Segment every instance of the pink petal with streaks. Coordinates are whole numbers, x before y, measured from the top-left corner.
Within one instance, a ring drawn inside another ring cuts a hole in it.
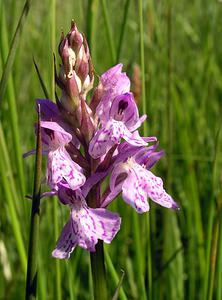
[[[103,208],[99,208],[93,209],[88,207],[83,197],[79,191],[76,191],[74,200],[74,196],[69,202],[72,203],[71,207],[71,218],[69,222],[64,226],[62,233],[58,241],[55,249],[52,254],[54,257],[62,259],[69,258],[72,251],[78,245],[84,249],[93,252],[95,251],[95,246],[100,239],[107,243],[111,242],[119,230],[120,228],[121,220],[118,214],[109,211]],[[69,192],[66,197],[70,197]],[[68,193],[65,190],[64,193]]]
[[[54,151],[50,151],[48,157],[47,172],[46,176],[47,180],[47,184],[53,189],[58,190],[58,183],[62,184],[66,186],[68,185],[72,190],[76,190],[84,184],[86,179],[84,175],[82,174],[82,170],[80,166],[72,160],[68,153],[65,149],[64,147],[61,147]]]

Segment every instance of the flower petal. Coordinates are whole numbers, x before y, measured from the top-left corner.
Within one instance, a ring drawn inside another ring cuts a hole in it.
[[[144,187],[145,191],[146,190],[148,197],[152,199],[155,202],[167,208],[179,209],[179,207],[169,194],[167,194],[163,187],[163,182],[161,178],[156,176],[151,172],[147,170],[146,173],[146,184]]]
[[[105,126],[98,130],[90,142],[89,148],[89,152],[91,156],[95,159],[100,157],[107,153],[111,148],[113,146],[120,143],[121,139],[123,138],[129,143],[132,145],[137,146],[146,146],[147,144],[141,136],[140,138],[138,131],[131,133],[124,124],[123,122],[114,120],[115,119],[112,119],[107,122]]]
[[[130,205],[139,213],[141,213],[149,211],[149,205],[147,201],[147,195],[144,189],[141,187],[139,179],[140,174],[136,174],[135,172],[130,172],[124,182],[122,188],[122,196],[124,201]]]
[[[120,228],[121,220],[118,214],[111,212],[106,209],[102,208],[95,208],[97,209],[88,208],[88,212],[89,213],[85,214],[85,219],[82,215],[81,222],[83,227],[87,230],[91,229],[91,234],[95,235],[96,238],[102,240],[106,243],[110,243],[113,239],[119,230]]]
[[[147,142],[141,137],[140,136],[138,131],[136,131],[132,133],[126,128],[125,127],[123,138],[130,144],[134,146],[146,146],[147,144]]]
[[[59,258],[69,258],[70,254],[74,248],[77,244],[81,247],[89,251],[94,252],[95,250],[95,246],[100,239],[109,244],[120,229],[121,220],[118,214],[109,211],[103,208],[99,208],[93,209],[88,207],[82,195],[80,189],[74,192],[70,190],[66,189],[62,187],[64,195],[66,194],[70,200],[68,201],[71,205],[71,217],[70,221],[66,224],[58,241],[56,248],[53,252],[53,256]],[[72,199],[70,199],[70,193],[72,193]]]
[[[118,121],[122,121],[131,132],[135,130],[145,121],[146,117],[146,115],[144,115],[140,118],[139,119],[139,114],[137,106],[135,102],[134,97],[132,93],[125,93],[115,97],[112,102],[112,103],[109,114],[110,117]]]
[[[46,99],[37,99],[36,102],[36,106],[40,105],[40,109],[41,119],[43,121],[52,121],[57,122],[60,115],[60,113],[58,109],[57,105],[50,100]]]
[[[41,121],[42,135],[42,141],[47,147],[48,145],[49,150],[54,150],[61,146],[63,146],[69,143],[72,139],[72,135],[70,134],[61,127],[58,123],[54,122],[45,121]]]
[[[64,147],[61,147],[54,151],[50,151],[48,156],[47,175],[46,173],[47,183],[52,189],[58,190],[58,186],[59,182],[62,185],[70,187],[73,190],[75,190],[82,186],[85,182],[85,177],[82,173],[82,170],[80,166],[73,161],[72,160],[67,152]]]
[[[73,251],[77,244],[78,240],[77,235],[76,237],[75,232],[73,229],[72,220],[70,219],[66,224],[63,229],[59,239],[58,239],[56,247],[52,253],[52,256],[56,258],[63,259],[68,259]]]
[[[107,243],[110,243],[118,231],[120,227],[120,223],[121,221],[118,215],[110,212],[105,209],[101,208],[95,209],[90,209],[85,205],[78,209],[77,209],[75,204],[72,210],[72,215],[73,229],[75,230],[75,234],[78,240],[78,245],[83,248],[89,251],[94,252],[95,250],[95,246],[100,238],[102,240]]]
[[[117,95],[120,94],[127,92],[129,92],[130,88],[130,81],[126,74],[127,73],[122,73],[122,64],[119,64],[111,68],[103,74],[102,75],[100,79],[101,82],[103,86],[104,90],[112,90],[113,94]]]
[[[82,193],[84,197],[86,197],[93,186],[99,182],[106,176],[107,176],[108,172],[109,171],[103,171],[105,172],[97,172],[92,174],[86,181],[83,187],[82,188]]]
[[[127,73],[122,73],[122,64],[118,64],[110,69],[101,76],[100,80],[100,84],[102,87],[100,88],[101,98],[100,102],[97,107],[96,111],[97,115],[100,119],[100,122],[104,123],[108,121],[109,119],[109,112],[114,98],[119,95],[129,92],[130,88],[130,81],[126,74]]]
[[[122,190],[122,181],[121,183],[115,186],[114,189],[109,192],[107,196],[103,197],[105,198],[103,200],[102,198],[101,207],[106,207],[111,203],[113,199],[115,199]]]
[[[125,129],[125,125],[121,122],[120,122],[113,120],[111,120],[107,122],[106,126],[98,130],[90,142],[89,148],[89,152],[91,156],[95,159],[100,157],[108,152],[111,147],[116,144],[119,144],[122,137],[123,137]]]

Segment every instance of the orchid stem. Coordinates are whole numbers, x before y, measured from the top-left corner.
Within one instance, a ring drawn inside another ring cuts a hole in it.
[[[96,251],[90,253],[91,265],[93,284],[93,286],[94,300],[107,300],[107,294],[106,275],[104,259],[104,252],[103,243],[100,239],[96,246]]]
[[[26,300],[36,299],[37,283],[37,261],[38,251],[39,231],[39,227],[40,205],[41,181],[41,176],[42,154],[41,134],[40,125],[40,113],[39,111],[38,118],[37,138],[36,155],[35,169],[33,194],[31,215],[30,234],[29,240],[28,257],[27,273],[26,284]]]
[[[96,252],[91,252],[90,254],[91,266],[92,277],[93,287],[94,300],[107,300],[107,293],[106,274],[105,265],[104,254],[103,241],[99,240],[95,247]],[[90,206],[95,208],[96,206],[97,208],[97,203],[98,192],[96,187],[89,193],[88,198],[89,203],[90,201]]]

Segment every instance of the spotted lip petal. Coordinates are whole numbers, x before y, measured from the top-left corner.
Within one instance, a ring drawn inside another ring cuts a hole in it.
[[[179,208],[176,202],[172,198],[169,194],[167,194],[163,187],[163,183],[161,178],[157,177],[151,172],[137,163],[134,158],[129,158],[127,163],[120,163],[114,167],[110,180],[110,194],[104,199],[103,206],[107,206],[112,200],[116,195],[122,191],[122,196],[124,201],[130,205],[139,213],[145,212],[149,210],[149,205],[147,202],[147,197],[162,206],[168,208],[177,209]],[[117,182],[117,177],[124,173],[127,175],[121,182]]]
[[[146,190],[148,197],[152,199],[155,202],[162,206],[167,207],[165,208],[179,209],[179,207],[169,194],[167,194],[163,187],[163,182],[161,178],[156,176],[151,172],[147,170],[146,171],[146,178],[143,178],[146,180],[146,184],[144,187],[145,191]]]
[[[111,242],[119,230],[120,228],[121,220],[118,214],[109,211],[103,208],[99,208],[93,209],[88,207],[80,191],[78,190],[75,192],[65,189],[63,192],[63,197],[66,193],[66,198],[70,199],[66,202],[70,204],[71,208],[71,215],[70,220],[66,224],[63,229],[60,237],[57,243],[56,248],[52,253],[53,256],[57,258],[64,259],[69,258],[71,253],[77,245],[89,251],[94,252],[98,239],[102,240],[107,243]]]
[[[137,177],[137,174],[128,174],[128,175],[122,186],[122,194],[123,200],[131,206],[139,213],[143,213],[149,211],[149,205],[147,201],[147,198],[146,191],[141,187],[140,182]]]
[[[59,183],[64,186],[69,187],[73,190],[75,190],[82,186],[85,182],[86,179],[82,172],[82,170],[80,166],[73,161],[64,147],[61,147],[54,151],[50,151],[48,155],[47,174],[46,173],[47,183],[53,190],[58,190],[58,185]]]

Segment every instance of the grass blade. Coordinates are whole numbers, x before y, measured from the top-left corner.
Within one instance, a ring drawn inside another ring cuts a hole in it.
[[[33,192],[32,207],[31,216],[30,233],[28,253],[27,275],[26,282],[26,300],[36,299],[37,283],[37,275],[38,263],[37,265],[38,256],[39,230],[40,208],[41,184],[41,178],[42,156],[42,145],[41,138],[40,115],[40,105],[38,108],[38,122],[36,144],[36,160],[35,164],[34,185]]]
[[[125,2],[124,11],[123,21],[122,22],[120,35],[119,40],[117,51],[117,54],[116,63],[119,63],[119,59],[120,59],[121,52],[124,36],[127,20],[129,9],[130,4],[130,0],[126,0]]]
[[[30,8],[31,2],[33,0],[26,0],[24,7],[17,26],[16,30],[11,43],[10,48],[5,65],[3,71],[3,72],[0,83],[0,106],[1,108],[1,103],[3,99],[6,87],[11,69],[12,68],[16,52],[19,41],[25,22]]]
[[[55,94],[55,77],[54,54],[56,50],[56,0],[52,0],[51,3],[51,42],[52,56],[51,63],[52,69],[51,67],[52,72],[51,83],[51,98],[54,102]],[[55,261],[56,275],[55,273],[56,279],[55,277],[56,283],[56,298],[57,300],[61,300],[62,299],[61,280],[61,271],[60,260],[56,259]],[[54,231],[54,235],[56,241],[58,238],[59,232],[58,211],[58,202],[56,197],[53,197],[53,215]]]
[[[25,249],[22,237],[20,223],[16,212],[13,198],[14,196],[12,193],[11,185],[11,181],[7,176],[7,165],[6,167],[5,163],[7,160],[6,153],[5,151],[6,147],[4,139],[4,136],[1,123],[0,124],[0,157],[1,155],[0,164],[0,170],[2,175],[1,177],[3,190],[6,198],[9,211],[12,229],[14,234],[17,246],[18,253],[19,255],[22,268],[25,275],[26,269],[26,264],[27,262]]]
[[[49,95],[46,87],[43,80],[38,67],[36,62],[33,56],[33,61],[35,68],[35,69],[37,73],[40,84],[44,94],[47,100],[48,98],[49,100]]]
[[[96,29],[97,21],[97,16],[98,10],[99,0],[90,0],[88,1],[87,16],[87,22],[86,35],[90,51],[92,59],[95,65],[95,49],[96,45],[95,38]]]
[[[102,4],[102,9],[105,22],[105,26],[107,38],[108,43],[109,47],[110,55],[112,63],[113,64],[115,63],[116,59],[116,55],[115,51],[114,40],[112,36],[110,21],[109,21],[107,5],[106,0],[101,0]]]
[[[7,91],[9,110],[10,124],[12,132],[13,146],[13,153],[14,157],[12,158],[13,162],[15,161],[16,168],[16,172],[18,173],[19,184],[18,185],[18,189],[22,198],[24,214],[25,224],[28,224],[27,215],[27,202],[24,198],[25,192],[25,181],[23,165],[22,154],[20,143],[20,136],[18,123],[18,115],[15,97],[15,92],[13,79],[11,75],[9,75]],[[1,46],[0,50],[1,50],[2,61],[5,62],[8,51],[8,40],[4,10],[4,7],[2,7],[1,24],[0,28],[1,32],[0,37],[1,42]]]
[[[141,0],[138,3],[139,22],[140,42],[140,62],[141,70],[142,92],[142,110],[143,114],[147,114],[147,103],[146,92],[145,73],[145,69],[144,48],[144,41],[143,10],[143,1]],[[150,216],[151,215],[148,215],[146,225],[147,223],[147,236],[148,240],[147,249],[147,263],[148,287],[147,285],[148,293],[148,299],[151,300],[152,298],[152,260],[151,245],[150,241],[151,241],[150,217]],[[143,135],[147,137],[147,122],[143,122]],[[141,254],[139,252],[137,255],[139,260],[139,258]],[[135,216],[134,219],[137,223],[136,219],[139,216]],[[140,251],[140,247],[136,252]],[[136,239],[138,239],[138,243],[139,243],[139,238]],[[137,224],[136,227],[138,226]],[[136,234],[136,229],[135,232]]]
[[[118,275],[114,267],[111,259],[107,249],[105,246],[104,251],[105,259],[107,267],[107,269],[111,276],[113,281],[115,284],[116,285],[120,284],[121,286],[121,279],[119,279]],[[123,289],[124,288],[120,286],[119,293],[119,298],[122,300],[126,300],[128,299]],[[124,276],[124,273],[123,274]]]

